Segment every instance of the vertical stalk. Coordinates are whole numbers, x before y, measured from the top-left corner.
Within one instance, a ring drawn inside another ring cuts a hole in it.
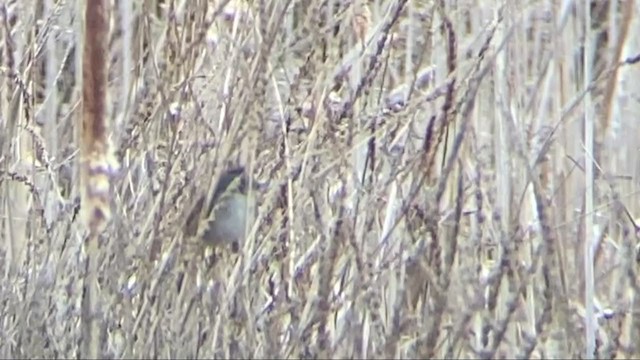
[[[81,130],[80,145],[80,167],[82,190],[81,200],[82,204],[81,214],[88,228],[88,235],[85,240],[86,270],[82,303],[82,319],[83,335],[81,353],[83,358],[101,358],[101,349],[99,289],[97,281],[97,274],[99,269],[100,249],[99,238],[111,217],[110,200],[110,179],[117,163],[112,158],[108,136],[110,123],[107,118],[107,73],[109,57],[108,43],[109,39],[109,2],[105,0],[93,0],[86,3],[84,23],[84,43],[82,69],[82,91],[83,111],[80,126]]]
[[[585,148],[585,230],[584,253],[585,288],[585,313],[586,359],[593,359],[595,354],[595,325],[594,302],[594,281],[593,258],[594,220],[594,205],[593,190],[594,168],[593,164],[595,152],[594,151],[594,118],[592,112],[591,94],[587,90],[584,100],[584,108],[585,124],[584,128]],[[584,83],[584,88],[587,89],[592,79],[591,70],[591,58],[592,54],[591,39],[591,22],[590,5],[585,3],[585,31],[583,61],[584,75],[583,79]]]

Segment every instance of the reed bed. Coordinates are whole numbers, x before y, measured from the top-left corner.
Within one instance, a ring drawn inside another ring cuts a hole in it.
[[[0,240],[1,281],[0,296],[0,358],[592,358],[640,358],[640,244],[639,237],[640,127],[640,16],[640,1],[336,0],[270,0],[10,1],[0,3]],[[185,220],[198,194],[206,193],[222,169],[241,163],[267,190],[256,193],[259,211],[240,252],[209,248],[182,233]]]

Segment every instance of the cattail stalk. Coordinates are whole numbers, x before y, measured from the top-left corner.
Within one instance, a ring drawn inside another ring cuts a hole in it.
[[[99,235],[105,228],[111,216],[110,205],[110,178],[117,165],[113,157],[108,139],[109,123],[106,116],[107,92],[107,80],[109,25],[109,9],[107,0],[94,0],[86,3],[84,23],[84,45],[82,70],[83,108],[81,128],[81,164],[80,168],[81,178],[82,204],[81,213],[89,232],[84,245],[87,258],[87,269],[82,307],[82,321],[83,327],[82,354],[84,358],[98,358],[100,354],[100,330],[97,277],[99,258]]]

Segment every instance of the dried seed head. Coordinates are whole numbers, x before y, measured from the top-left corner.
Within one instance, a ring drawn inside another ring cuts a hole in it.
[[[352,27],[358,41],[364,46],[366,40],[366,36],[369,30],[371,22],[371,12],[367,3],[363,0],[359,0],[354,2],[352,6]]]

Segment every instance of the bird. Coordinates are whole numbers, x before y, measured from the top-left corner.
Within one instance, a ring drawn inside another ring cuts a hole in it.
[[[243,245],[245,238],[245,229],[248,221],[251,217],[255,205],[254,194],[249,188],[249,179],[243,167],[235,167],[222,172],[216,184],[210,201],[205,201],[206,195],[201,196],[195,204],[186,221],[185,231],[186,235],[199,237],[205,244],[216,246],[230,246],[235,253]],[[204,207],[205,213],[201,214]]]

